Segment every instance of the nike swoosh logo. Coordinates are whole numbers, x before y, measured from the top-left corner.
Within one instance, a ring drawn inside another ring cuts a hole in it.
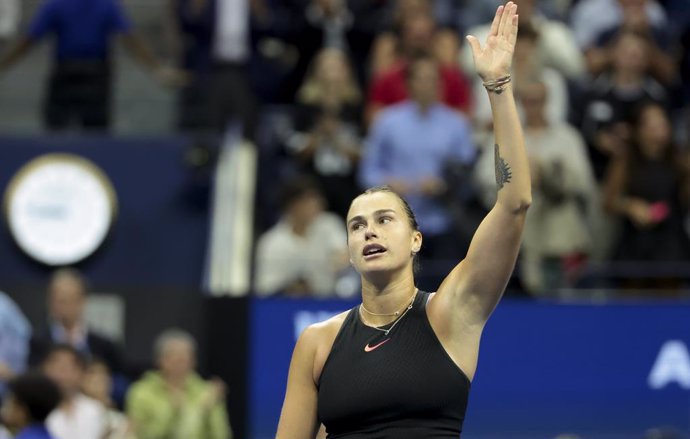
[[[386,339],[373,346],[369,346],[369,344],[368,344],[364,347],[364,351],[368,353],[376,349],[390,340],[391,339]]]

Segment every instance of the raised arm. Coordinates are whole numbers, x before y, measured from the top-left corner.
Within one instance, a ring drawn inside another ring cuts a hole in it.
[[[465,259],[449,275],[439,289],[438,296],[453,309],[462,309],[465,319],[472,324],[484,324],[500,299],[514,267],[520,246],[521,237],[527,210],[531,203],[531,191],[528,161],[524,146],[523,136],[510,81],[512,59],[517,33],[517,5],[509,2],[504,6],[499,7],[492,24],[490,34],[483,48],[475,37],[468,36],[477,72],[483,81],[489,95],[492,111],[495,134],[494,156],[497,191],[497,201],[476,231]]]

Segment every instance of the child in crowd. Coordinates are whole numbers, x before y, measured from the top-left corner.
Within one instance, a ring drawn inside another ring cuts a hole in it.
[[[4,399],[0,414],[2,421],[15,435],[15,439],[53,439],[52,435],[48,432],[45,422],[50,413],[58,406],[62,398],[60,390],[53,381],[41,374],[31,373],[15,377],[8,385],[8,393]]]

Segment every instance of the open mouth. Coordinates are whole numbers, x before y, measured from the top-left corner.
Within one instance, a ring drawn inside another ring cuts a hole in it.
[[[365,246],[362,253],[365,258],[373,257],[384,253],[387,251],[386,248],[378,244],[370,244],[366,246]]]

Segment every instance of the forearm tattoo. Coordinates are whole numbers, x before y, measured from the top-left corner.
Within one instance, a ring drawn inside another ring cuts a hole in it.
[[[510,182],[512,177],[512,173],[510,167],[506,162],[500,155],[499,149],[499,145],[495,143],[495,174],[497,186],[498,190],[502,189],[506,183]]]

